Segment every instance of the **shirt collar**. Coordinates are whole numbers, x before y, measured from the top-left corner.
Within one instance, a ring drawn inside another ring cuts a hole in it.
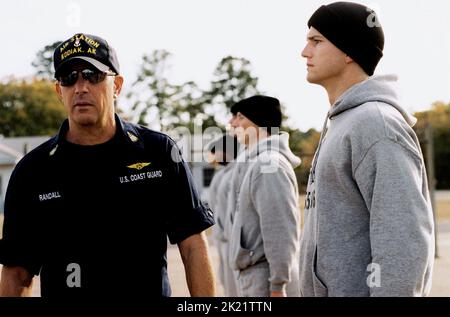
[[[120,140],[129,145],[135,146],[143,148],[143,142],[142,137],[137,129],[135,125],[124,121],[115,113],[116,129],[116,135]],[[50,156],[52,156],[62,144],[66,141],[65,137],[69,128],[69,124],[68,119],[65,119],[61,126],[57,135],[53,139],[51,145]]]

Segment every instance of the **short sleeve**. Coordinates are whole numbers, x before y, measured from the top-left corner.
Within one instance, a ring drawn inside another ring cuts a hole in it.
[[[214,224],[213,214],[207,203],[202,202],[195,185],[192,174],[189,167],[182,157],[179,148],[172,142],[169,143],[170,150],[169,167],[170,179],[168,185],[169,194],[167,198],[169,208],[167,218],[167,228],[169,239],[172,244],[179,243],[190,236],[201,232],[210,227]]]
[[[0,240],[0,263],[6,266],[19,266],[24,268],[34,275],[38,275],[41,267],[39,252],[39,237],[37,236],[38,224],[37,210],[32,203],[32,192],[29,186],[29,180],[24,169],[23,164],[18,164],[13,172],[10,179],[5,199],[3,234],[2,240]]]

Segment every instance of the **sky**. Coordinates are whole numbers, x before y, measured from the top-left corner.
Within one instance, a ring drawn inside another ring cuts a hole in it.
[[[259,88],[265,93],[279,98],[286,109],[290,125],[303,131],[313,128],[320,129],[329,107],[327,95],[322,87],[306,82],[306,60],[300,56],[306,42],[307,22],[311,14],[320,6],[334,1],[306,0],[131,0],[124,1],[86,0],[54,1],[49,0],[17,0],[2,2],[0,13],[0,78],[29,76],[35,71],[31,64],[40,48],[59,40],[64,40],[79,32],[102,36],[116,49],[122,73],[125,77],[125,92],[136,77],[143,55],[151,53],[154,49],[165,49],[172,54],[170,71],[167,77],[171,83],[182,83],[193,79],[201,88],[207,89],[215,67],[223,57],[229,55],[247,58],[253,66],[253,74],[259,78]],[[372,0],[359,2],[376,10],[386,35],[384,55],[374,74],[395,74],[399,76],[398,86],[403,106],[410,112],[427,110],[435,101],[450,102],[450,18],[450,0]],[[127,100],[121,97],[120,104],[126,106]]]

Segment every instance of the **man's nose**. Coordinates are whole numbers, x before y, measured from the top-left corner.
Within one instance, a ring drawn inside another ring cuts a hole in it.
[[[235,121],[235,116],[232,116],[229,121],[228,123],[232,126],[233,126],[233,122]]]
[[[76,82],[74,86],[75,86],[75,93],[84,93],[88,91],[88,84],[89,84],[88,80],[85,80],[81,75],[81,73],[78,73],[78,77]]]
[[[308,47],[308,45],[306,45],[303,50],[302,49],[301,55],[303,58],[307,58],[310,57],[310,53]]]

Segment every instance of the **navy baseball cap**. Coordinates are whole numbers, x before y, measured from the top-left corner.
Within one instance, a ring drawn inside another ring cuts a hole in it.
[[[105,72],[110,69],[117,74],[119,74],[119,65],[115,50],[109,45],[107,41],[97,36],[82,33],[78,33],[60,44],[54,51],[53,59],[55,72],[55,78],[59,78],[60,72],[69,61],[73,61],[75,59],[80,59],[86,61],[91,64],[99,70]]]

